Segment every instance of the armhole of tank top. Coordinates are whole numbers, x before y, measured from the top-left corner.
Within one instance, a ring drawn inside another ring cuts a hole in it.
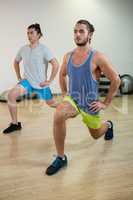
[[[92,69],[93,65],[92,67],[92,62],[96,52],[97,52],[94,48],[94,51],[92,48],[92,55],[90,61],[90,69],[92,78],[94,82],[98,83],[98,82],[93,76]]]
[[[72,51],[68,53],[66,61],[67,61],[67,75],[68,73],[68,65],[70,61],[70,59],[72,55],[73,51]]]
[[[67,58],[67,66],[69,62],[70,60],[71,55],[72,57],[73,52],[74,51],[72,51],[68,53]]]

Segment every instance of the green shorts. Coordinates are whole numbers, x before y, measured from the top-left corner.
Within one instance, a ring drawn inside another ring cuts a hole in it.
[[[69,102],[77,111],[79,115],[80,113],[82,117],[82,121],[86,124],[88,128],[97,129],[101,127],[102,121],[100,115],[91,115],[85,112],[81,109],[80,109],[73,99],[71,99],[73,98],[69,96],[65,96],[63,100],[64,101],[66,101]]]

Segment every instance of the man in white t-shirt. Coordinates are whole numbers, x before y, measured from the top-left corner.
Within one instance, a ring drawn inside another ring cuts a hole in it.
[[[16,98],[21,95],[26,94],[32,94],[33,92],[37,94],[40,99],[45,100],[45,101],[49,106],[53,106],[55,103],[53,96],[49,87],[50,84],[54,79],[57,73],[59,66],[58,62],[49,49],[44,45],[38,42],[42,35],[41,29],[39,24],[33,24],[29,26],[27,30],[27,34],[30,44],[23,46],[18,52],[14,62],[14,66],[17,77],[17,78],[19,82],[14,88],[9,91],[8,96],[8,106],[12,120],[8,128],[6,128],[2,133],[7,134],[17,130],[20,130],[22,128],[21,123],[22,122],[18,122],[17,117],[17,111]],[[49,80],[47,80],[47,74],[48,64],[50,63],[52,67],[52,71]],[[23,62],[24,70],[24,74],[23,79],[20,72],[20,67],[19,65],[22,60]]]

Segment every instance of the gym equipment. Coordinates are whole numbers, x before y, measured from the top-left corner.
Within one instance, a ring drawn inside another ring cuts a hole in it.
[[[132,94],[133,92],[133,77],[132,76],[128,74],[123,74],[125,75],[120,76],[121,80],[120,90],[121,94]]]
[[[106,96],[109,90],[110,84],[110,80],[103,74],[102,73],[99,81],[99,93],[101,97],[102,97]],[[117,97],[121,96],[120,89],[119,88],[116,95]]]

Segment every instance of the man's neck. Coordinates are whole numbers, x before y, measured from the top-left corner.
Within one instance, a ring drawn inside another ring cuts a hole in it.
[[[82,53],[83,51],[83,53],[87,52],[88,53],[91,48],[89,45],[84,45],[86,46],[79,46],[76,48],[77,54],[78,52]]]
[[[30,47],[32,48],[36,48],[38,46],[39,42],[37,41],[38,42],[30,43]]]

